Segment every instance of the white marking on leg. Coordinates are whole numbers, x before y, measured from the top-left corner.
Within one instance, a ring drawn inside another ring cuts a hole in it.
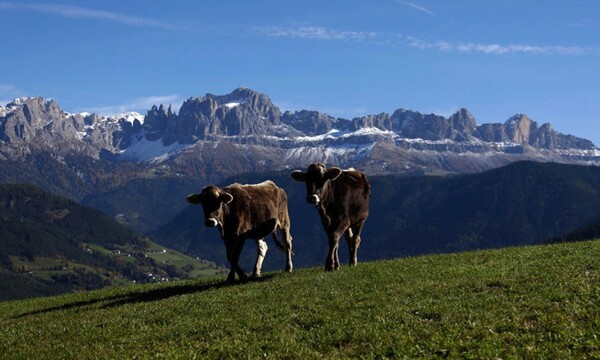
[[[258,241],[257,239],[257,257],[254,271],[254,275],[256,276],[260,276],[262,267],[262,264],[265,256],[268,249],[267,243],[263,239],[259,239]]]

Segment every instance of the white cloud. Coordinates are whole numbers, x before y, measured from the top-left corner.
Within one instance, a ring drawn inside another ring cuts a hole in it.
[[[411,2],[399,0],[397,0],[397,4],[398,3],[405,5],[422,12],[426,13],[430,15],[435,15],[433,12],[428,9],[424,7]]]
[[[143,114],[147,111],[154,105],[159,105],[163,104],[167,106],[171,104],[179,104],[183,102],[183,99],[178,95],[168,95],[164,96],[152,96],[136,98],[123,104],[113,105],[104,105],[94,106],[83,109],[76,110],[75,112],[90,112],[106,116],[115,115],[131,111],[139,112]]]
[[[361,41],[375,38],[380,35],[376,32],[352,31],[344,31],[317,26],[282,27],[274,26],[269,27],[254,27],[253,30],[261,35],[272,37],[298,38],[303,39],[328,40],[346,40]]]
[[[408,46],[424,50],[431,49],[448,52],[471,53],[477,53],[497,55],[510,54],[529,54],[540,55],[544,54],[565,55],[582,55],[588,53],[600,53],[600,49],[592,47],[566,46],[540,46],[534,45],[512,44],[506,45],[491,43],[493,44],[473,43],[452,43],[444,41],[428,41],[419,39],[412,37],[405,37],[405,42]]]
[[[366,31],[343,31],[320,26],[312,26],[304,25],[293,27],[274,26],[264,27],[253,27],[252,31],[260,36],[328,41],[346,41],[367,42],[384,46],[405,46],[422,50],[433,50],[469,54],[479,53],[493,55],[516,54],[551,55],[573,55],[600,54],[600,47],[566,46],[548,46],[524,44],[511,44],[456,42],[451,42],[440,40],[433,41],[422,39],[407,35],[395,33]]]
[[[28,4],[23,4],[0,2],[0,10],[4,9],[9,10],[30,10],[57,15],[65,17],[76,18],[91,18],[115,22],[127,25],[143,27],[154,27],[172,30],[183,29],[181,26],[158,20],[107,11],[76,6],[53,4],[38,3]]]

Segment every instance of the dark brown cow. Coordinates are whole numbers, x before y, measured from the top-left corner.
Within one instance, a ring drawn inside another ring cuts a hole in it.
[[[286,251],[287,258],[286,271],[292,271],[292,250],[290,230],[291,225],[288,212],[287,194],[272,181],[266,181],[260,184],[250,185],[233,184],[226,187],[208,186],[204,188],[200,194],[192,194],[187,197],[187,201],[193,204],[201,204],[205,215],[205,225],[209,227],[217,227],[225,244],[228,260],[231,266],[227,281],[234,282],[236,271],[241,281],[247,276],[238,264],[240,254],[246,239],[257,239],[257,257],[253,275],[260,276],[262,263],[268,247],[264,240],[270,233],[279,248]],[[278,228],[283,238],[283,244],[279,241],[276,232]]]
[[[348,242],[350,253],[350,265],[357,265],[357,253],[361,239],[360,235],[369,211],[370,184],[365,174],[354,169],[342,170],[336,167],[327,169],[323,163],[310,164],[305,173],[299,170],[292,172],[291,176],[297,181],[305,182],[307,189],[307,202],[316,206],[329,240],[329,251],[325,263],[325,270],[338,270],[340,265],[338,253],[339,239],[344,234]]]

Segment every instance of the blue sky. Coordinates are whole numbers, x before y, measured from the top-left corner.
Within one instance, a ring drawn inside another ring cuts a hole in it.
[[[132,110],[144,113],[154,104],[172,103],[177,110],[184,99],[210,93],[225,94],[242,85],[267,94],[283,110],[309,109],[347,118],[404,108],[448,115],[462,107],[469,109],[480,123],[503,122],[516,113],[525,113],[540,124],[551,122],[556,130],[587,138],[600,146],[600,1],[430,0],[322,1],[185,1],[133,0],[45,1],[0,1],[0,104],[21,96],[40,96],[56,99],[63,109],[70,112],[88,111],[108,114]]]

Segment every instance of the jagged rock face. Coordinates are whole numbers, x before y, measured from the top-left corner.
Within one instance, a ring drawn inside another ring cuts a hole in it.
[[[123,118],[107,118],[92,114],[68,114],[61,110],[56,101],[52,100],[47,101],[39,97],[34,98],[23,98],[7,105],[0,117],[0,157],[17,160],[32,153],[41,152],[48,152],[54,156],[62,157],[73,154],[94,158],[98,158],[101,152],[117,153],[121,150],[130,146],[132,135],[141,130],[141,122],[137,120],[133,122]]]
[[[392,130],[407,138],[418,138],[426,140],[433,140],[450,139],[454,140],[455,135],[450,121],[442,116],[433,114],[422,114],[418,112],[401,109],[395,111],[391,117],[392,126]]]
[[[8,158],[21,156],[29,154],[33,151],[48,149],[61,155],[71,151],[89,154],[93,153],[81,139],[85,126],[83,118],[70,116],[63,112],[54,100],[46,101],[39,97],[34,98],[20,99],[6,106],[13,111],[6,113],[4,117],[0,118],[0,139],[9,146],[3,146],[1,150]]]
[[[30,142],[36,137],[36,130],[45,128],[50,132],[56,132],[51,126],[46,126],[61,118],[65,115],[54,100],[46,101],[40,97],[36,98],[20,99],[7,105],[7,109],[13,109],[13,111],[7,113],[4,118],[0,123],[0,136],[2,140],[8,143],[25,143]],[[62,128],[68,129],[70,124],[64,124]]]
[[[517,144],[529,144],[530,137],[532,133],[536,131],[537,127],[537,124],[529,119],[530,118],[523,114],[517,114],[509,119],[505,124],[506,133],[510,141]]]
[[[385,113],[381,113],[377,115],[369,115],[353,119],[354,129],[357,130],[363,128],[377,128],[383,130],[393,130],[392,119],[389,114]]]
[[[328,133],[335,128],[344,127],[341,121],[327,114],[323,114],[316,111],[301,110],[293,113],[289,111],[286,111],[281,118],[282,123],[290,126],[299,131],[301,135],[306,135],[311,136]]]
[[[555,149],[594,149],[595,147],[591,141],[559,133],[553,130],[552,125],[547,123],[540,126],[524,114],[517,114],[510,118],[503,124],[498,123],[494,124],[483,124],[477,127],[475,136],[480,139],[487,142],[507,142],[524,145],[529,145],[536,148],[552,150]]]
[[[164,136],[167,129],[173,123],[174,117],[170,106],[166,111],[164,105],[159,105],[161,106],[157,108],[155,104],[147,113],[144,122],[145,136],[148,140],[153,141],[159,140]]]
[[[452,130],[452,138],[457,141],[466,141],[470,140],[473,135],[476,131],[477,127],[474,116],[466,109],[462,108],[451,116],[450,116],[449,120]]]
[[[154,141],[163,138],[163,145],[168,146],[176,142],[182,144],[189,144],[215,136],[240,136],[257,134],[264,135],[272,134],[274,126],[281,124],[281,114],[279,110],[266,95],[244,88],[239,88],[229,94],[221,96],[210,94],[197,98],[191,98],[185,101],[181,107],[178,115],[174,114],[171,108],[165,110],[164,105],[158,108],[154,106],[146,116],[144,128],[146,140]]]

